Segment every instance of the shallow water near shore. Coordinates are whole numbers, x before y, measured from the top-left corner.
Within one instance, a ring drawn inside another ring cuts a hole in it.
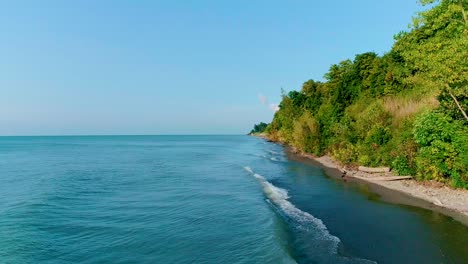
[[[343,182],[327,176],[322,168],[290,159],[281,146],[256,138],[245,136],[89,136],[85,137],[0,137],[0,263],[354,263],[467,263],[468,228],[452,218],[436,212],[409,206],[386,203],[361,184]]]

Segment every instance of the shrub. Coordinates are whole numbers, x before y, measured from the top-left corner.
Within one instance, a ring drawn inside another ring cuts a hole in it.
[[[414,167],[412,167],[409,160],[407,156],[401,155],[395,158],[391,164],[391,168],[399,174],[397,175],[413,175],[415,174],[415,170]]]
[[[421,114],[415,121],[413,133],[415,141],[419,144],[420,148],[416,158],[416,176],[420,179],[434,179],[440,181],[448,182],[457,187],[466,187],[468,182],[467,167],[468,169],[468,160],[466,157],[468,150],[468,129],[459,121],[453,120],[450,116],[433,111]]]
[[[305,152],[313,153],[319,155],[321,151],[320,146],[320,135],[319,124],[309,111],[304,111],[304,113],[300,116],[298,120],[294,121],[293,128],[293,145],[299,149]]]
[[[358,154],[356,149],[354,145],[348,142],[343,142],[338,144],[337,144],[332,148],[331,153],[332,157],[346,164],[348,164],[353,163],[357,161]]]

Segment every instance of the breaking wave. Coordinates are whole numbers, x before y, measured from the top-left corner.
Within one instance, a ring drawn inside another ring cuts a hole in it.
[[[272,205],[276,207],[280,212],[290,223],[294,225],[293,228],[303,232],[307,232],[308,237],[313,243],[314,247],[312,251],[307,253],[312,259],[321,263],[376,263],[376,262],[355,258],[350,258],[338,255],[338,247],[340,242],[339,238],[329,233],[329,232],[325,224],[319,219],[308,213],[303,211],[298,208],[288,200],[290,198],[287,190],[275,186],[261,175],[254,172],[251,168],[246,166],[244,169],[257,179],[261,185],[265,196]]]

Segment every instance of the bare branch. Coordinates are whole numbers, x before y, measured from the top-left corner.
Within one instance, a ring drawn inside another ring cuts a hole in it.
[[[461,9],[461,10],[465,24],[467,24],[468,26],[468,18],[463,5],[462,0],[459,0],[458,2]]]
[[[446,84],[446,87],[449,94],[453,99],[455,102],[457,106],[462,113],[466,120],[468,121],[468,116],[461,106],[456,98],[452,93],[450,90],[449,86],[450,85]]]

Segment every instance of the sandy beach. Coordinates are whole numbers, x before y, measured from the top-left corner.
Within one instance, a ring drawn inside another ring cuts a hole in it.
[[[381,196],[381,199],[387,202],[407,205],[419,207],[431,210],[450,216],[468,226],[468,190],[459,189],[455,189],[437,182],[422,182],[411,179],[395,180],[388,180],[398,176],[391,172],[379,173],[369,173],[345,166],[334,160],[328,155],[317,157],[313,155],[299,152],[292,147],[285,145],[287,154],[291,159],[315,165],[319,165],[323,167],[329,176],[348,182],[352,182],[364,184],[373,192]],[[269,141],[270,141],[266,135],[254,135]],[[275,142],[281,144],[280,142]]]

